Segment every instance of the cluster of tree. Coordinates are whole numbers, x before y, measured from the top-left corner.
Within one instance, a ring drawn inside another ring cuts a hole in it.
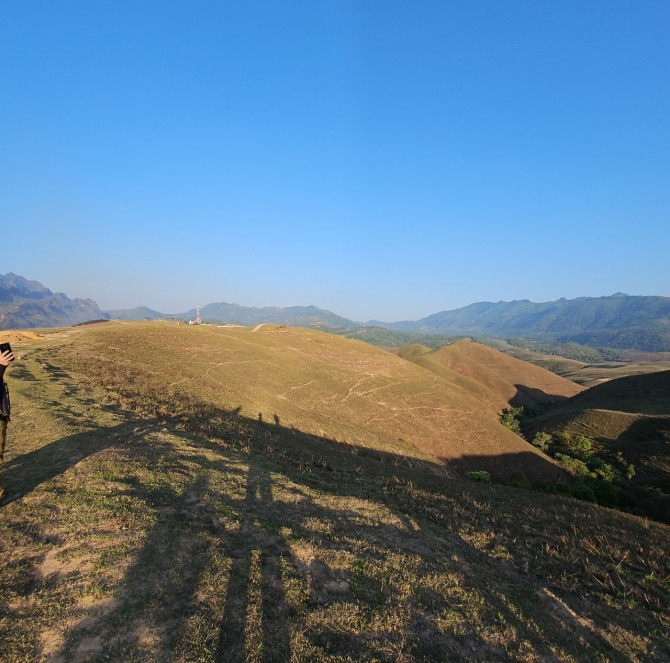
[[[397,348],[412,344],[420,344],[434,350],[446,345],[449,345],[459,340],[467,339],[472,340],[481,340],[463,336],[455,336],[433,335],[405,332],[394,331],[383,327],[373,326],[368,327],[362,327],[352,330],[351,329],[335,331],[337,333],[347,337],[357,339],[379,347]]]
[[[658,488],[647,486],[632,481],[636,474],[635,466],[627,460],[620,451],[614,452],[586,436],[565,431],[554,435],[540,430],[528,441],[534,446],[556,460],[571,477],[570,481],[545,485],[540,488],[545,492],[564,495],[641,515],[668,521],[668,514],[658,505],[667,503],[667,497]],[[501,424],[524,438],[524,421],[538,414],[550,404],[540,404],[528,411],[522,407],[505,409],[500,416]]]
[[[596,346],[607,346],[611,348],[623,348],[640,351],[651,352],[670,352],[670,330],[667,322],[652,323],[645,327],[641,326],[628,327],[624,329],[584,332],[571,336],[571,340],[577,343]]]
[[[549,341],[539,341],[516,337],[506,339],[509,344],[518,348],[533,351],[547,355],[558,356],[587,363],[601,363],[613,361],[621,361],[625,360],[625,354],[620,350],[602,347],[593,347],[573,342],[566,342],[562,343]]]

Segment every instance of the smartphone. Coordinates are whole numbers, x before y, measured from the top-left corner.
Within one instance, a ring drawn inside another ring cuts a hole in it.
[[[13,352],[9,343],[0,343],[0,354],[4,353],[5,352]]]

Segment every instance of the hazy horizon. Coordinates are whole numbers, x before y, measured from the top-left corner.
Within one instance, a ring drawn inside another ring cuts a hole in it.
[[[552,301],[563,298],[670,293],[667,253],[670,236],[670,5],[655,0],[647,3],[425,2],[249,2],[240,4],[122,1],[109,6],[72,0],[54,3],[43,0],[0,9],[0,145],[0,223],[9,230],[0,271],[17,273],[71,297],[93,298],[104,310],[145,306],[164,312],[184,311],[218,301],[256,307],[314,305],[354,320],[412,320],[482,301]]]

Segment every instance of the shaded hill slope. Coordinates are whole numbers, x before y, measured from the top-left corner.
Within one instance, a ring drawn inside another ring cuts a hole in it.
[[[466,341],[460,341],[433,351],[421,351],[422,346],[408,346],[398,351],[399,355],[427,369],[460,386],[487,407],[489,411],[496,413],[507,407],[530,406],[539,402],[564,400],[580,392],[582,387],[545,369],[507,355],[484,345]]]
[[[192,400],[233,410],[241,415],[362,447],[424,460],[455,463],[465,467],[488,470],[503,481],[522,470],[534,481],[554,480],[558,471],[542,454],[499,424],[495,411],[482,411],[480,402],[462,387],[368,344],[316,331],[273,326],[248,329],[173,326],[167,324],[143,323],[93,329],[71,346],[63,346],[62,352],[70,351],[69,364],[84,375],[94,376],[122,392],[131,382],[151,394],[151,399]]]
[[[653,415],[670,415],[670,371],[666,370],[646,374],[621,377],[592,387],[578,394],[565,405],[565,410],[572,409],[604,409]]]
[[[584,435],[596,441],[601,448],[612,456],[619,452],[636,468],[635,483],[659,487],[667,496],[670,483],[670,370],[648,374],[623,377],[590,388],[529,422],[532,431],[542,430],[556,435],[562,432],[575,436]],[[666,507],[666,517],[670,516],[670,501]]]

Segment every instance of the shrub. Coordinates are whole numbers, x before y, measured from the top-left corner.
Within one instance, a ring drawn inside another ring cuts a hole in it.
[[[610,482],[605,480],[594,480],[589,482],[589,486],[594,493],[598,503],[605,506],[615,507],[620,505],[621,501],[620,496],[621,492],[619,488],[614,485]]]
[[[584,484],[578,484],[572,487],[571,494],[576,498],[582,500],[592,502],[596,502],[596,495],[594,491],[591,487]]]
[[[490,473],[486,471],[472,471],[467,473],[467,475],[471,480],[479,482],[490,483],[491,479]]]
[[[530,482],[525,473],[520,471],[512,476],[510,480],[510,485],[517,488],[521,488],[528,489],[532,487]]]
[[[570,433],[565,431],[562,431],[557,434],[557,439],[559,443],[563,446],[568,447],[570,446],[571,437]]]
[[[614,467],[600,458],[595,458],[590,463],[596,476],[600,479],[607,482],[614,482],[621,479],[621,473]]]

